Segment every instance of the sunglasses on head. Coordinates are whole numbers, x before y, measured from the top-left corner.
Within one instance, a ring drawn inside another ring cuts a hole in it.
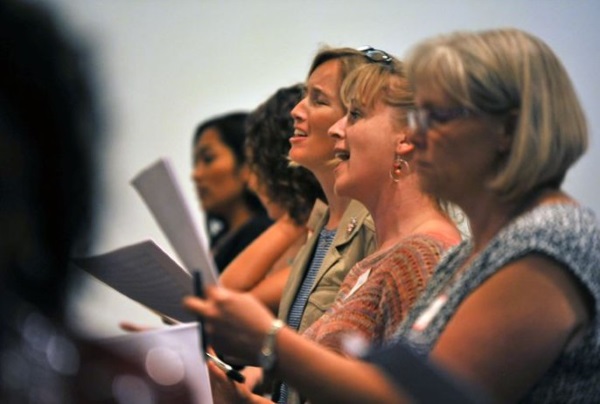
[[[384,51],[374,48],[370,46],[364,46],[356,49],[359,51],[366,57],[371,61],[378,63],[389,64],[392,62],[392,57]]]

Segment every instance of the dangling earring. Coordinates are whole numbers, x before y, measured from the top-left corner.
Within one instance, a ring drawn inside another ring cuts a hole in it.
[[[391,179],[395,182],[399,182],[401,178],[405,175],[409,173],[410,168],[409,163],[400,156],[401,155],[396,154],[392,168],[389,173]]]

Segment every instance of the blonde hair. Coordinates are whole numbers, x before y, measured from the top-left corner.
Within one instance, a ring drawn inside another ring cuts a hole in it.
[[[459,32],[431,39],[415,46],[406,61],[408,77],[412,84],[425,83],[439,90],[464,107],[485,113],[500,114],[516,112],[516,119],[511,147],[500,169],[487,185],[508,200],[518,199],[538,188],[546,186],[559,188],[567,171],[587,149],[588,135],[585,117],[570,79],[560,60],[543,41],[525,32],[515,29],[498,29],[478,32]]]
[[[327,46],[322,46],[313,59],[308,75],[309,76],[321,65],[331,60],[339,60],[341,67],[340,73],[342,83],[348,75],[358,67],[369,63],[369,61],[361,51],[347,47],[334,48]]]
[[[347,109],[353,102],[371,111],[378,101],[397,109],[398,127],[406,126],[406,110],[414,107],[414,94],[405,74],[403,63],[392,56],[388,63],[378,62],[372,62],[359,67],[352,71],[345,79],[341,88],[341,100]]]
[[[344,81],[341,90],[342,101],[348,109],[354,102],[367,110],[373,110],[377,102],[381,102],[394,108],[397,128],[403,128],[407,126],[407,110],[414,107],[414,93],[405,73],[405,69],[403,63],[390,55],[390,63],[373,62],[362,66],[352,71]],[[445,200],[429,195],[436,208],[461,228],[461,234],[465,237],[469,234],[468,225],[463,214],[457,206]]]

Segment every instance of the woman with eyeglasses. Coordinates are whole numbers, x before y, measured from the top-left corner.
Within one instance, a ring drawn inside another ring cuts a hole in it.
[[[342,99],[349,112],[328,130],[335,143],[336,161],[334,170],[336,194],[354,198],[364,204],[372,215],[376,228],[377,249],[373,254],[356,264],[345,278],[331,308],[302,333],[304,337],[343,355],[352,341],[377,346],[389,340],[426,284],[439,259],[446,250],[460,241],[460,233],[439,206],[436,200],[420,191],[418,178],[411,168],[414,147],[408,140],[407,111],[414,107],[413,94],[404,75],[404,67],[395,59],[385,54],[386,58],[362,66],[351,72],[342,85]],[[236,321],[242,307],[234,304],[214,318],[208,318],[210,326],[221,321]],[[292,403],[305,401],[284,383],[278,402]],[[273,370],[275,352],[269,351],[269,343],[260,363],[265,371]],[[238,328],[239,337],[252,333]],[[274,322],[274,328],[282,327],[282,322]],[[194,308],[194,301],[189,301],[189,307]],[[247,325],[240,319],[240,327]],[[237,301],[235,295],[230,302]]]
[[[304,392],[314,402],[400,402],[408,397],[417,398],[427,395],[416,387],[410,371],[401,367],[407,345],[456,376],[484,390],[494,401],[549,402],[594,402],[600,394],[600,271],[600,229],[592,211],[582,206],[559,188],[568,170],[584,152],[589,140],[584,115],[569,76],[552,50],[538,38],[513,28],[469,33],[461,32],[428,40],[415,47],[407,62],[408,75],[415,90],[417,108],[410,115],[415,164],[424,190],[458,204],[469,218],[472,236],[445,256],[421,298],[396,333],[395,341],[384,350],[368,357],[375,365],[334,356],[298,337],[285,327],[270,337],[271,321],[262,308],[252,313],[253,337],[230,347],[229,353],[251,360],[259,354],[264,336],[273,338],[279,359],[274,371]],[[210,300],[195,305],[210,322],[229,298],[226,290],[208,289]],[[213,323],[213,332],[228,333],[231,326]],[[324,367],[312,362],[313,355],[320,355]]]

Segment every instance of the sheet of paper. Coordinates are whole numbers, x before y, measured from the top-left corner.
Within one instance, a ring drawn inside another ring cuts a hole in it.
[[[194,398],[194,402],[210,404],[213,402],[208,371],[204,354],[202,354],[199,345],[199,326],[196,322],[191,324],[180,325],[104,339],[99,341],[109,349],[122,354],[145,368],[150,376],[155,379],[158,383],[167,385],[184,380],[188,385]]]
[[[171,165],[167,159],[160,159],[134,178],[131,183],[141,196],[174,249],[188,271],[200,271],[203,282],[207,285],[218,283],[218,276],[215,264],[211,254],[207,249],[208,239],[203,226],[199,225],[186,202]]]
[[[192,276],[176,262],[151,239],[104,254],[90,257],[72,259],[72,263],[126,296],[157,312],[182,322],[195,321],[195,316],[182,307],[182,300],[184,296],[194,294]]]

